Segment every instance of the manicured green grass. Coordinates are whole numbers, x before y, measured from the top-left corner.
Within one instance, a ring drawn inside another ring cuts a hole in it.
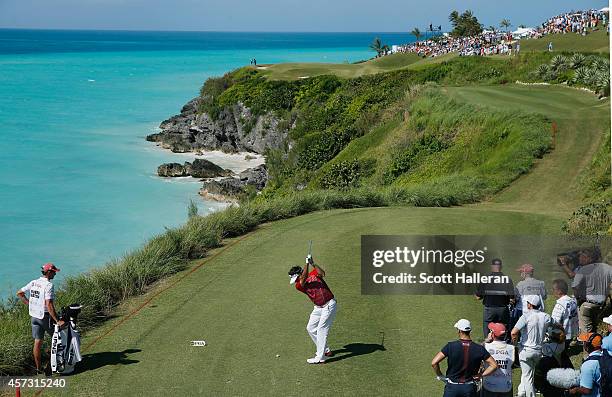
[[[590,33],[586,36],[579,35],[574,33],[548,35],[538,39],[527,39],[521,40],[521,52],[530,51],[548,51],[548,43],[553,42],[553,51],[558,52],[566,51],[567,52],[609,52],[610,48],[609,43],[609,37],[607,36],[604,28],[601,29]]]
[[[85,352],[83,367],[92,369],[67,378],[71,388],[64,393],[71,396],[162,395],[300,395],[315,386],[319,395],[389,395],[424,396],[441,394],[442,384],[435,381],[429,364],[431,358],[446,342],[457,337],[452,325],[459,317],[468,317],[479,328],[482,306],[470,297],[414,296],[362,296],[360,292],[360,234],[469,234],[554,233],[558,231],[560,220],[552,217],[502,211],[485,211],[469,208],[372,208],[365,209],[324,211],[266,225],[209,261],[174,287],[162,293],[143,309]],[[356,353],[338,352],[338,361],[321,366],[308,366],[304,360],[312,356],[314,348],[304,329],[312,306],[306,297],[288,285],[287,268],[303,261],[309,239],[314,240],[313,253],[328,273],[327,279],[338,300],[338,315],[330,337],[330,346],[336,351],[348,344]],[[116,320],[86,337],[84,345],[111,327]],[[190,347],[190,340],[207,340],[208,347]],[[380,347],[382,330],[384,334],[384,352]]]
[[[394,54],[360,63],[356,64],[299,63],[286,63],[270,65],[265,65],[257,69],[261,71],[272,80],[293,80],[327,74],[332,74],[344,78],[351,78],[388,71],[415,67],[428,64],[441,62],[452,58],[456,56],[454,53],[436,58],[430,58],[424,59],[412,53],[407,54]]]

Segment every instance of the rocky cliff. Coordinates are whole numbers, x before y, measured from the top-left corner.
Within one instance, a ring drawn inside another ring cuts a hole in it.
[[[197,178],[213,178],[222,176],[226,177],[235,174],[230,170],[226,170],[207,160],[203,159],[196,159],[191,163],[186,161],[184,164],[176,163],[166,163],[159,166],[157,172],[159,176],[166,177],[176,177],[191,176]]]
[[[267,183],[269,177],[266,165],[264,164],[243,171],[236,177],[228,177],[217,179],[210,179],[204,182],[199,194],[210,200],[221,201],[236,201],[241,195],[247,191],[248,187],[254,188],[257,191],[261,191]]]
[[[146,136],[148,141],[157,142],[163,147],[179,153],[202,150],[219,150],[229,153],[245,151],[263,154],[266,148],[276,149],[284,146],[290,128],[271,112],[260,116],[254,116],[249,109],[240,103],[222,110],[215,121],[207,114],[198,112],[199,98],[194,98],[183,106],[180,113],[160,123],[160,132]]]

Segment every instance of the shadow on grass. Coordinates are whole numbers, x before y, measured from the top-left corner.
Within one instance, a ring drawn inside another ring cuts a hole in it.
[[[82,355],[82,361],[77,366],[75,373],[80,373],[101,368],[108,365],[126,365],[138,363],[139,360],[130,359],[129,355],[141,352],[141,349],[127,349],[120,352],[101,352]]]
[[[324,362],[329,363],[346,359],[357,356],[369,354],[373,353],[377,351],[387,351],[383,344],[352,343],[345,345],[342,349],[334,350],[332,352],[334,357],[328,358]]]

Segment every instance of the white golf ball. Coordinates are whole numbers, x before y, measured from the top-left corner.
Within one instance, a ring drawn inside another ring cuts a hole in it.
[[[276,358],[279,358],[281,356],[278,354],[276,354]]]

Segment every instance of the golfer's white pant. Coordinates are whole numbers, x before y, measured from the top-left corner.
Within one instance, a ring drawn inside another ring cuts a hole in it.
[[[534,379],[535,369],[541,358],[542,354],[540,350],[527,347],[522,347],[519,353],[519,359],[521,370],[521,382],[518,387],[518,396],[523,397],[535,397],[536,395],[534,384]]]
[[[332,299],[323,306],[314,306],[313,310],[311,314],[306,328],[308,333],[312,339],[317,349],[316,354],[316,358],[323,359],[325,351],[327,347],[327,338],[328,334],[336,315],[336,303],[335,299]]]

